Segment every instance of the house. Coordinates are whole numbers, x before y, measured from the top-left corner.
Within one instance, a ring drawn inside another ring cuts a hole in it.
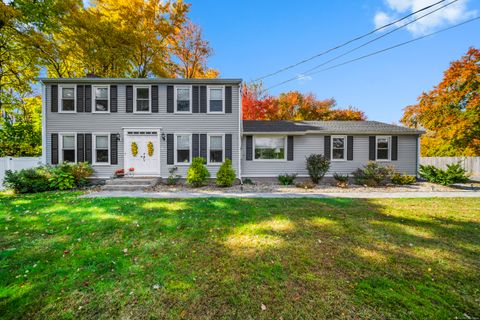
[[[324,154],[331,158],[330,176],[335,172],[348,174],[372,160],[396,166],[399,171],[414,175],[417,171],[419,152],[419,140],[420,131],[373,121],[241,121],[241,79],[160,79],[64,78],[41,78],[43,100],[43,161],[54,165],[63,161],[92,163],[97,178],[110,178],[116,170],[134,168],[135,175],[168,177],[170,168],[177,166],[179,175],[184,177],[193,157],[201,156],[206,159],[208,169],[214,178],[221,163],[226,159],[231,159],[238,178],[251,177],[274,177],[284,173],[296,173],[300,176],[306,176],[305,159],[309,154],[318,153]]]

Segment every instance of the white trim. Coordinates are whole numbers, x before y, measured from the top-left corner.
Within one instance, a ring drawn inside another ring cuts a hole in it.
[[[77,113],[77,103],[76,99],[77,93],[77,85],[75,84],[60,84],[62,85],[58,85],[58,91],[57,95],[58,103],[58,113],[68,113],[72,114],[73,113]],[[63,96],[62,91],[63,88],[74,89],[73,102],[74,100],[74,110],[72,111],[64,111],[63,108]]]
[[[47,87],[45,84],[41,83],[42,101],[42,117],[41,121],[42,125],[42,164],[46,164],[47,162],[47,130],[46,125],[47,121],[46,117],[47,113],[47,102],[46,104],[47,96]]]
[[[111,136],[109,132],[94,132],[96,133],[92,133],[92,165],[99,166],[107,166],[111,165]],[[97,162],[96,159],[96,150],[97,152],[96,143],[96,137],[99,136],[107,136],[108,142],[107,149],[108,147],[108,161],[106,162]]]
[[[192,133],[175,133],[174,136],[174,161],[175,165],[179,166],[183,166],[190,165],[192,162]],[[178,136],[182,135],[180,136],[187,135],[189,136],[189,148],[190,146],[189,155],[189,162],[184,162],[178,163],[177,158],[177,136]]]
[[[390,162],[391,160],[391,151],[392,147],[391,146],[391,136],[376,136],[375,147],[375,157],[376,161],[381,162]],[[388,155],[388,159],[379,159],[378,156],[378,142],[379,138],[382,139],[387,139],[388,145],[387,153]]]
[[[111,112],[110,99],[110,85],[92,85],[92,108],[91,106],[92,113],[100,113],[100,114],[104,113],[109,113]],[[107,89],[107,111],[96,111],[96,88],[104,88],[106,87]]]
[[[225,114],[225,86],[207,86],[207,114]],[[221,89],[222,91],[222,111],[210,111],[210,90],[212,89]]]
[[[193,90],[192,85],[175,85],[174,88],[174,113],[177,114],[192,114],[193,102]],[[177,90],[179,89],[189,89],[189,111],[178,111],[177,108]]]
[[[256,140],[257,136],[253,136],[252,147],[252,161],[261,162],[287,162],[288,143],[287,138],[288,140],[288,136],[278,135],[265,135],[260,137],[261,138],[269,138],[267,137],[274,138],[284,138],[284,159],[256,159],[255,156]]]
[[[151,112],[152,107],[151,104],[152,104],[151,97],[151,85],[134,85],[133,88],[133,113],[136,114],[150,114]],[[140,88],[148,88],[148,100],[149,110],[147,111],[137,111],[137,89]]]
[[[225,160],[225,134],[223,133],[210,133],[208,134],[207,135],[207,164],[209,165],[216,166],[220,166]],[[222,139],[222,161],[220,162],[210,162],[210,137],[214,136],[212,137],[219,137],[219,135]]]
[[[340,162],[347,161],[347,136],[341,135],[333,135],[331,136],[330,145],[330,149],[331,159],[329,160],[336,162]],[[343,157],[342,159],[334,159],[333,156],[333,139],[335,138],[340,138],[344,140]]]
[[[75,132],[59,132],[58,134],[59,140],[58,144],[59,148],[58,162],[59,164],[63,162],[63,136],[74,136],[74,149],[75,159],[74,163],[77,163],[77,133]]]

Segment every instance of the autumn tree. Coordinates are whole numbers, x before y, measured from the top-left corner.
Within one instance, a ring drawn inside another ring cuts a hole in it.
[[[452,62],[444,74],[443,80],[429,92],[424,92],[418,99],[418,104],[406,107],[401,122],[410,127],[427,129],[427,133],[421,139],[421,151],[423,156],[480,156],[480,49],[470,48],[466,54],[460,60]]]

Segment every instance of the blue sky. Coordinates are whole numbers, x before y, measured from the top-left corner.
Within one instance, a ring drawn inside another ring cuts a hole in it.
[[[224,1],[214,0],[190,0],[191,5],[190,18],[201,27],[215,54],[209,59],[209,65],[219,70],[222,78],[236,77],[249,81],[316,54],[367,32],[380,25],[434,3],[439,0],[370,0],[366,1],[350,0],[331,1],[307,0],[288,1],[260,0]],[[450,62],[459,58],[472,46],[480,48],[480,20],[373,57],[295,81],[273,89],[272,94],[293,90],[315,93],[319,99],[334,97],[340,107],[354,106],[364,111],[369,119],[393,123],[400,119],[403,107],[415,103],[421,92],[429,90],[442,79],[443,71],[448,68]],[[337,61],[342,62],[461,22],[480,14],[480,4],[478,0],[459,0],[450,6],[437,12],[405,29],[400,30]],[[353,47],[353,45],[273,77],[264,80],[264,87],[269,87],[286,79],[302,75],[304,71],[329,59]]]

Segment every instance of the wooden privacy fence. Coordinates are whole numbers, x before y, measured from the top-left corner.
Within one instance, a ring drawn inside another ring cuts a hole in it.
[[[19,158],[9,157],[0,157],[0,189],[3,189],[3,181],[6,171],[9,170],[15,171],[28,168],[36,167],[41,165],[42,159],[41,157],[23,157]]]
[[[447,164],[451,164],[455,163],[460,162],[461,164],[467,172],[473,175],[480,176],[480,157],[420,157],[420,165],[432,165],[439,168],[446,169]]]

